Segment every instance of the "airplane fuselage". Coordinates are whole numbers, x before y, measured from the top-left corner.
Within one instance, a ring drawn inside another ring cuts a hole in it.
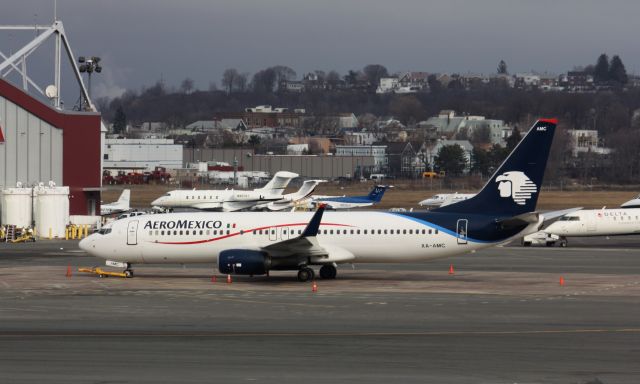
[[[93,255],[109,260],[132,263],[215,263],[221,251],[232,249],[260,250],[269,245],[299,236],[314,213],[305,212],[263,213],[249,212],[221,213],[185,213],[146,215],[120,220],[113,223],[108,234],[92,234],[81,246]],[[491,246],[504,241],[524,228],[513,229],[495,238],[495,219],[484,216],[475,217],[467,215],[457,218],[443,218],[438,225],[426,219],[399,213],[365,211],[361,212],[325,212],[317,237],[318,244],[329,252],[327,256],[309,260],[311,264],[355,262],[407,262],[433,259],[460,254]],[[493,233],[494,238],[482,238],[482,233]],[[478,233],[480,238],[473,238],[474,233]]]
[[[566,237],[610,236],[621,235],[627,235],[640,233],[640,208],[623,208],[619,209],[611,209],[581,210],[567,215],[545,228],[544,232]]]

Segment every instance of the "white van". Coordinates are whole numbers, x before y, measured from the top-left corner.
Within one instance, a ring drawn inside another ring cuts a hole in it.
[[[370,180],[381,181],[387,176],[384,174],[371,174],[370,176]]]

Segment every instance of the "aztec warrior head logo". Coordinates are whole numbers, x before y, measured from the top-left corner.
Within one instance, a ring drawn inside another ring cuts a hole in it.
[[[523,172],[517,171],[510,171],[504,173],[496,178],[496,182],[498,183],[498,188],[501,197],[506,198],[511,197],[516,204],[521,205],[525,205],[526,201],[531,198],[533,194],[537,192],[537,187]]]

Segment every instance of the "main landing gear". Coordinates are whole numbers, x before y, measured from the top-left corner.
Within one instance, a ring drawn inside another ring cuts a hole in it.
[[[310,280],[314,280],[315,274],[314,270],[308,267],[302,267],[298,272],[298,280],[301,282],[306,282]]]
[[[323,279],[335,279],[337,274],[337,268],[333,265],[323,265],[320,269],[319,274],[320,272],[320,277]]]
[[[319,274],[322,279],[335,279],[337,275],[337,271],[336,266],[331,264],[327,264],[322,266],[319,271]],[[313,269],[309,267],[302,267],[298,272],[298,280],[301,282],[306,282],[314,279],[315,273]]]

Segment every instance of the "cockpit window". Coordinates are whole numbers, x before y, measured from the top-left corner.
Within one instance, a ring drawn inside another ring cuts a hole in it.
[[[105,235],[111,232],[112,229],[110,228],[102,228],[97,232],[101,235]]]
[[[564,216],[560,218],[559,221],[580,221],[580,218],[576,216]]]

